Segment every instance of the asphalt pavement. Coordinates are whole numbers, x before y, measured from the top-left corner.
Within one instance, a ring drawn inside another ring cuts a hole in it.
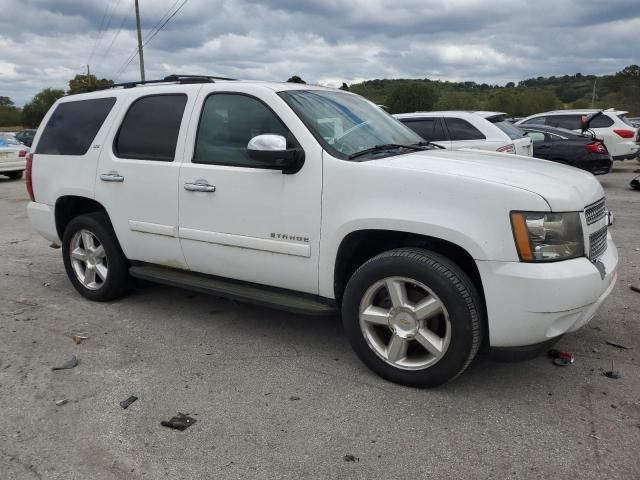
[[[78,296],[67,279],[59,251],[31,231],[26,212],[27,196],[23,181],[0,180],[0,479],[304,479],[411,479],[415,478],[488,479],[631,479],[640,478],[640,295],[628,287],[640,283],[640,192],[628,190],[637,161],[616,162],[615,172],[600,178],[617,221],[611,230],[621,258],[619,284],[591,324],[560,341],[557,347],[575,353],[575,364],[560,368],[543,356],[524,363],[498,363],[484,355],[477,358],[467,372],[453,383],[431,390],[410,389],[383,381],[360,363],[344,338],[339,318],[305,317],[156,285],[140,285],[125,299],[107,304],[93,303]],[[197,421],[183,432],[159,424],[181,411]],[[75,355],[79,363],[74,369],[51,371]],[[125,410],[118,404],[132,395],[139,398]],[[608,369],[620,372],[617,380],[602,375]],[[89,337],[76,345],[73,335]],[[607,340],[629,347],[625,349],[606,344]]]

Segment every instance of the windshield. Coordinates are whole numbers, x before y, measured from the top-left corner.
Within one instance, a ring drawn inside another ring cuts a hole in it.
[[[328,151],[340,158],[346,158],[359,152],[382,145],[414,145],[425,141],[422,138],[374,104],[359,96],[347,93],[327,91],[308,91],[296,90],[281,92],[280,94]],[[371,153],[385,156],[399,153],[396,151],[383,150]]]
[[[499,128],[508,135],[510,139],[514,140],[516,139],[523,138],[524,136],[523,132],[516,126],[510,122],[506,121],[500,121],[493,124]]]
[[[627,125],[635,128],[635,125],[627,118],[625,114],[621,114],[617,116],[621,121]]]

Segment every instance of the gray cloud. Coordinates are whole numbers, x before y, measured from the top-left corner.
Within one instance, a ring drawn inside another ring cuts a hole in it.
[[[640,16],[636,0],[531,1],[521,0],[296,0],[191,0],[144,51],[149,79],[176,72],[226,75],[249,79],[283,80],[296,73],[308,81],[335,85],[364,79],[402,77],[465,80],[501,84],[541,75],[561,75],[569,73],[611,73],[631,63],[640,63],[638,43]],[[0,95],[8,95],[21,105],[44,87],[65,88],[69,79],[81,71],[90,58],[92,72],[101,77],[114,78],[136,48],[132,0],[4,0],[0,26]],[[140,0],[145,35],[159,21],[175,0]],[[136,57],[118,78],[119,82],[138,78],[138,65]]]

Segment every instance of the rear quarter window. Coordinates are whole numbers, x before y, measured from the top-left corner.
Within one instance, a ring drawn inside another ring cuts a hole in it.
[[[452,117],[444,118],[449,133],[450,141],[465,140],[475,140],[486,139],[483,133],[470,123],[463,119]]]
[[[611,127],[614,123],[613,119],[612,119],[606,115],[599,115],[592,120],[590,124],[590,128],[606,128]]]
[[[103,123],[116,101],[115,97],[63,102],[58,105],[48,120],[36,148],[36,154],[62,155],[73,155],[80,156],[86,154]]]

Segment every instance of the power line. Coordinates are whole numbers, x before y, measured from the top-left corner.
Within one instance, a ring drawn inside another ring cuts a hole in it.
[[[99,28],[94,43],[87,61],[87,65],[91,59],[93,55],[99,39],[100,35],[101,34],[110,4],[109,3],[105,3],[105,8],[101,19]]]
[[[122,75],[126,69],[136,57],[138,54],[138,50],[136,47],[124,63],[117,71],[114,81],[118,79]],[[176,0],[163,15],[144,38],[143,42],[147,41],[149,36],[154,32],[161,23],[179,2],[181,0]],[[147,43],[143,43],[143,47],[144,45]]]
[[[151,31],[143,42],[143,47],[150,43],[153,38],[166,26],[171,19],[175,17],[180,10],[184,7],[189,0],[183,0],[182,4],[177,8],[161,25],[162,19],[157,22],[156,25],[161,24],[153,31]],[[138,54],[137,48],[128,58],[128,60],[121,67],[117,72],[114,82],[120,77],[131,63],[135,59]],[[177,0],[168,10],[163,17],[164,18],[171,9],[181,0]]]
[[[118,0],[112,9],[107,21],[104,26],[104,29],[101,29],[95,43],[87,63],[90,63],[91,59],[92,59],[96,49],[104,37],[104,35],[108,29],[115,13],[120,4],[121,0]]]
[[[128,18],[127,14],[125,14],[120,24],[118,29],[115,34],[112,40],[99,61],[102,63],[108,54],[111,50],[116,40],[123,28],[125,23]]]

